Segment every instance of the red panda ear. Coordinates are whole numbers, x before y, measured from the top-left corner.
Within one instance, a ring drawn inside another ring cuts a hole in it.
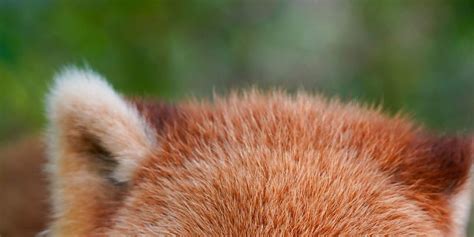
[[[444,137],[435,140],[431,145],[431,151],[434,167],[439,170],[437,177],[435,171],[431,178],[434,186],[438,184],[438,191],[442,192],[446,197],[450,211],[450,219],[452,224],[451,233],[455,236],[463,236],[466,231],[471,207],[471,173],[474,154],[472,138],[462,137]]]
[[[106,214],[108,206],[113,205],[121,189],[117,183],[123,183],[128,181],[140,161],[151,153],[156,144],[156,133],[135,106],[124,99],[111,88],[106,81],[93,72],[74,69],[66,69],[57,75],[55,82],[48,98],[49,136],[49,168],[52,188],[53,208],[55,222],[52,229],[62,229],[61,235],[67,236],[69,231],[76,233],[92,228],[97,218]]]
[[[415,149],[414,154],[406,159],[403,169],[408,172],[402,172],[403,177],[417,187],[419,191],[435,193],[451,194],[456,193],[461,186],[468,181],[473,160],[472,140],[465,137],[447,137],[423,136],[414,143]]]
[[[427,211],[440,225],[446,225],[454,236],[460,236],[464,232],[468,219],[470,208],[470,183],[471,169],[474,157],[473,150],[472,139],[464,137],[451,137],[447,136],[441,137],[423,134],[425,135],[419,135],[412,141],[404,158],[395,166],[396,170],[395,173],[399,180],[405,183],[410,190],[407,194],[419,202],[420,207]]]

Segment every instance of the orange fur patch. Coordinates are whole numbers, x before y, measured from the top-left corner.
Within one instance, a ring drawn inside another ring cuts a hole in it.
[[[81,223],[90,227],[82,234],[133,235],[155,235],[160,234],[209,236],[328,235],[358,236],[363,235],[448,235],[456,232],[453,221],[452,200],[467,182],[472,161],[472,150],[467,139],[434,136],[401,117],[389,118],[378,111],[301,94],[293,97],[277,92],[267,95],[256,92],[249,92],[242,95],[234,94],[226,98],[217,98],[214,103],[189,102],[173,106],[136,100],[132,103],[156,132],[157,144],[152,153],[139,163],[131,179],[123,186],[115,186],[89,168],[84,173],[75,173],[78,177],[92,175],[98,179],[83,182],[89,191],[85,193],[76,185],[64,182],[61,190],[73,199],[80,199],[78,208],[95,203],[88,211],[94,213],[92,219],[82,218]],[[65,154],[69,161],[59,166],[84,166],[75,155]],[[65,217],[63,221],[74,221],[83,214],[75,213]],[[58,179],[72,175],[64,168],[65,173],[59,174]],[[121,191],[111,193],[111,186]],[[70,144],[74,147],[82,144]]]

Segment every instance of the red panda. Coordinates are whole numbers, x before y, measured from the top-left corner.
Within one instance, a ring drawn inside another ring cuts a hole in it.
[[[188,101],[171,105],[151,100],[127,99],[118,94],[103,78],[94,72],[69,68],[58,74],[48,97],[48,159],[47,170],[50,182],[51,222],[45,234],[53,236],[160,236],[164,235],[187,236],[388,236],[464,236],[470,203],[469,179],[473,155],[472,141],[466,137],[440,136],[431,133],[401,116],[390,117],[382,114],[379,110],[305,94],[288,95],[283,92],[261,92],[253,90],[216,98],[211,102]]]

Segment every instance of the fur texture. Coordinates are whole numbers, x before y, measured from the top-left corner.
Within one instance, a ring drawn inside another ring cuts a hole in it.
[[[49,97],[50,137],[49,168],[52,185],[53,222],[49,233],[55,236],[137,236],[160,235],[197,236],[342,235],[349,236],[372,235],[427,235],[432,236],[461,235],[464,221],[462,212],[472,159],[471,140],[459,137],[438,137],[427,132],[401,117],[388,118],[376,110],[302,94],[289,96],[279,92],[264,94],[254,91],[233,94],[225,98],[216,98],[214,102],[185,102],[174,106],[148,101],[126,100],[119,96],[96,74],[82,71],[68,70],[60,75]]]

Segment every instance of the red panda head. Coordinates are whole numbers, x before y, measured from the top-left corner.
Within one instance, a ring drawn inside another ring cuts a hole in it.
[[[472,159],[472,143],[468,138],[434,136],[403,118],[389,118],[374,110],[301,94],[292,97],[279,92],[265,94],[254,91],[233,94],[225,98],[216,98],[214,102],[186,102],[174,105],[167,105],[157,102],[125,99],[114,91],[102,78],[93,72],[68,69],[59,74],[48,98],[49,134],[49,167],[53,213],[49,234],[63,236],[123,235],[127,236],[148,235],[250,236],[287,235],[344,235],[349,236],[372,235],[463,235],[469,207],[469,176]]]

